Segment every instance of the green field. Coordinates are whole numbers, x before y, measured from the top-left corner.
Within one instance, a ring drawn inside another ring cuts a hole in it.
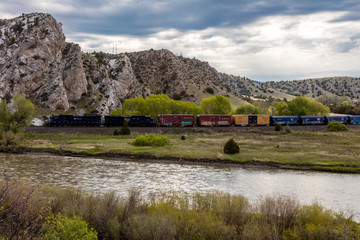
[[[133,134],[129,136],[97,135],[83,134],[46,134],[26,133],[25,138],[17,148],[27,151],[43,151],[63,154],[117,157],[123,156],[146,159],[162,159],[200,161],[227,162],[231,160],[235,162],[283,168],[298,169],[307,169],[324,171],[360,173],[360,130],[352,130],[347,132],[320,132],[294,131],[290,133],[270,131],[252,131],[233,133],[213,133],[209,131],[202,131],[198,132],[186,131],[179,134],[164,135],[170,139],[170,144],[162,147],[155,147],[149,146],[143,147],[135,146],[131,144],[139,134]],[[231,137],[240,145],[240,153],[232,155],[224,154],[223,149],[225,142]],[[183,135],[187,136],[185,140],[180,140]]]

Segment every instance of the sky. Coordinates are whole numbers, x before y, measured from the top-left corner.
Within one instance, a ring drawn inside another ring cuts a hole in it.
[[[0,18],[13,18],[23,13],[40,12],[49,13],[61,23],[68,42],[78,43],[84,52],[103,51],[111,53],[132,52],[153,49],[167,49],[178,55],[191,58],[196,58],[207,62],[221,72],[264,82],[269,81],[294,80],[321,77],[343,76],[360,77],[360,0],[191,0],[30,0],[1,0],[0,5]]]

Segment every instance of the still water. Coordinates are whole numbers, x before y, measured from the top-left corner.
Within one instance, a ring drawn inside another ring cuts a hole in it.
[[[276,194],[281,194],[295,196],[304,204],[317,202],[336,211],[345,210],[350,210],[359,214],[355,217],[359,220],[360,206],[360,175],[342,174],[332,174],[328,173],[278,170],[265,170],[234,167],[226,167],[194,165],[183,165],[177,164],[133,162],[117,160],[95,159],[41,155],[22,155],[0,154],[0,171],[12,177],[29,179],[35,182],[77,187],[95,193],[102,193],[113,191],[120,195],[126,194],[130,188],[140,189],[143,194],[154,193],[162,191],[185,191],[190,193],[216,190],[233,194],[239,194],[248,198],[252,203],[262,196]]]

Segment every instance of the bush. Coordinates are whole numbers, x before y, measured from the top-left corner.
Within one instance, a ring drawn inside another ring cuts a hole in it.
[[[229,139],[226,143],[224,147],[224,153],[228,154],[232,154],[239,153],[239,149],[240,150],[238,145],[233,139]]]
[[[332,121],[334,122],[330,122],[327,126],[327,129],[330,131],[348,131],[347,125],[346,127],[344,124],[343,124],[337,121]]]
[[[182,137],[181,135],[181,140],[185,140],[186,138],[187,137],[183,135]]]
[[[170,142],[168,138],[164,136],[158,136],[151,134],[147,134],[149,135],[145,135],[137,137],[132,143],[132,145],[137,146],[163,146],[169,144]]]
[[[87,222],[83,220],[79,217],[75,216],[71,218],[64,216],[60,214],[49,216],[42,228],[43,238],[41,239],[82,239],[86,240],[97,239],[97,234],[95,230],[89,227]]]
[[[120,135],[119,130],[117,129],[115,129],[113,133],[113,135]]]
[[[128,128],[128,123],[125,119],[124,124],[121,128],[119,134],[122,135],[130,135],[131,133],[129,126]]]
[[[214,94],[214,89],[210,87],[206,87],[208,88],[205,88],[205,91],[210,94]]]
[[[275,128],[273,129],[276,131],[281,131],[282,129],[282,125],[280,124],[276,124]]]
[[[288,127],[286,126],[284,130],[286,134],[287,133],[291,133],[293,131]]]

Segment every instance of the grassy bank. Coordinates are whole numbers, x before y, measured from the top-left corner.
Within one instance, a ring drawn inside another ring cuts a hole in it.
[[[202,162],[225,163],[230,162],[244,164],[261,165],[281,168],[300,169],[308,169],[322,171],[360,173],[360,130],[354,130],[347,132],[321,132],[293,131],[289,133],[270,131],[251,131],[236,133],[212,133],[208,129],[198,132],[184,129],[178,134],[166,135],[170,140],[170,145],[159,147],[146,146],[140,147],[131,144],[138,135],[122,136],[81,134],[46,134],[26,133],[25,139],[18,145],[18,149],[22,149],[26,151],[43,151],[63,154],[116,157],[123,156],[134,158],[185,160]],[[223,149],[225,142],[231,137],[240,145],[240,153],[232,155],[224,154]],[[185,140],[180,139],[185,135]]]
[[[351,215],[330,211],[318,204],[306,205],[300,205],[296,199],[288,196],[269,196],[261,198],[257,203],[251,204],[245,197],[216,192],[192,194],[191,196],[185,193],[166,193],[146,199],[142,198],[138,191],[130,191],[127,196],[117,196],[113,193],[102,195],[92,195],[75,189],[44,186],[35,186],[28,182],[6,181],[0,181],[0,239],[56,239],[87,239],[189,239],[320,239],[360,239],[360,227],[359,223],[354,222]],[[83,236],[86,231],[89,237]]]

